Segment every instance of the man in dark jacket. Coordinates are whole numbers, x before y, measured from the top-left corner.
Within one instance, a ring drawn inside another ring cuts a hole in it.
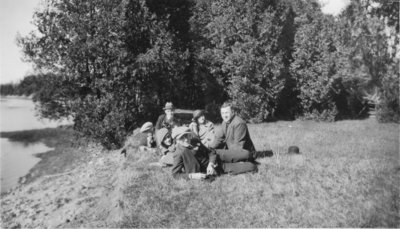
[[[235,114],[235,110],[232,102],[225,102],[221,107],[221,116],[223,121],[219,129],[215,130],[215,137],[213,143],[209,146],[215,149],[242,150],[246,150],[252,153],[251,159],[252,158],[254,159],[268,156],[272,156],[272,151],[256,151],[253,143],[250,136],[246,122],[241,118]]]
[[[171,132],[172,128],[178,126],[182,125],[181,124],[180,120],[175,117],[174,116],[174,107],[172,103],[168,101],[163,109],[165,113],[165,114],[160,115],[156,123],[155,127],[156,131],[157,131],[162,128],[164,128],[168,129],[169,132]]]
[[[201,143],[199,139],[193,138],[193,134],[189,128],[184,126],[182,127],[177,127],[172,130],[172,138],[176,140],[176,148],[172,170],[173,178],[194,179],[205,179],[209,175],[214,175],[218,173],[224,173],[237,174],[257,171],[257,166],[253,163],[248,161],[249,157],[251,156],[249,152],[245,150],[220,150],[208,149]]]
[[[225,102],[221,107],[221,116],[223,120],[222,124],[220,129],[216,131],[215,139],[211,146],[212,148],[221,149],[244,149],[250,151],[255,151],[254,145],[250,137],[246,122],[241,118],[235,114],[234,108],[232,102]]]

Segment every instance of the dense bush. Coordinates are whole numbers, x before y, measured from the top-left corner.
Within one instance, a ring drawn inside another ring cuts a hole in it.
[[[400,122],[400,116],[399,87],[400,83],[399,76],[399,61],[397,60],[390,68],[388,72],[385,76],[382,81],[382,86],[381,99],[379,104],[377,104],[377,117],[379,121],[384,122]]]
[[[211,73],[225,88],[230,98],[236,101],[240,113],[245,119],[259,122],[267,119],[275,114],[278,98],[284,86],[287,77],[285,69],[287,66],[286,62],[291,52],[285,49],[286,44],[280,40],[290,39],[284,31],[291,25],[292,13],[290,6],[284,2],[280,3],[273,1],[268,2],[256,0],[247,1],[239,0],[233,1],[220,0],[210,2],[210,6],[206,7],[199,6],[193,17],[203,23],[204,29],[200,30],[203,44],[199,49],[199,58],[208,68]],[[204,44],[204,40],[209,41]]]

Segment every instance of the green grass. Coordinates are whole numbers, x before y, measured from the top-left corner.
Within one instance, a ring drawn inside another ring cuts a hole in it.
[[[234,176],[226,175],[220,177],[213,182],[179,181],[172,179],[169,169],[148,168],[148,163],[157,159],[153,154],[140,152],[130,156],[124,166],[124,174],[129,174],[121,186],[121,194],[118,200],[124,203],[120,210],[123,217],[111,225],[112,219],[100,226],[133,227],[395,227],[399,227],[399,126],[394,124],[379,124],[372,120],[363,121],[345,121],[334,123],[319,123],[304,121],[271,123],[258,125],[248,125],[257,149],[272,148],[275,153],[274,157],[261,159],[258,173]],[[285,153],[290,145],[298,145],[302,152],[302,156],[290,156]]]
[[[233,176],[229,175],[219,176],[214,182],[174,180],[169,168],[150,167],[149,163],[159,160],[155,153],[147,151],[130,151],[127,158],[121,157],[118,151],[105,152],[92,158],[83,166],[76,168],[72,174],[39,179],[14,194],[2,200],[4,227],[17,224],[23,227],[164,227],[360,227],[399,227],[400,170],[399,161],[399,124],[379,124],[372,119],[360,121],[344,121],[333,123],[319,123],[308,121],[280,122],[255,125],[249,125],[250,132],[257,149],[271,148],[275,153],[273,157],[261,159],[258,173]],[[287,155],[286,151],[289,145],[299,145],[302,154],[294,156]],[[28,212],[32,209],[41,211],[33,218],[27,213],[16,210],[18,206]]]

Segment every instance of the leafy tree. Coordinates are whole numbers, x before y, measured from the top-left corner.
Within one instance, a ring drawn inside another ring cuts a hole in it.
[[[291,41],[284,32],[290,20],[292,12],[288,4],[284,2],[272,1],[245,1],[239,0],[233,1],[212,1],[210,7],[205,6],[193,15],[199,20],[198,24],[202,32],[200,43],[208,46],[200,48],[198,57],[208,70],[227,91],[230,98],[236,101],[242,116],[246,119],[251,119],[256,122],[262,121],[274,116],[278,106],[277,101],[285,85],[287,71],[285,69],[290,61],[290,49],[283,41]]]
[[[157,113],[158,108],[165,99],[171,98],[170,89],[175,81],[178,82],[186,54],[173,49],[173,35],[165,29],[166,21],[157,20],[156,16],[150,13],[143,0],[89,1],[69,1],[65,0],[55,1],[48,0],[34,15],[35,23],[40,33],[18,39],[27,59],[35,64],[37,68],[46,71],[50,71],[59,77],[60,83],[50,80],[63,88],[66,92],[42,94],[38,97],[42,102],[51,95],[59,103],[41,107],[43,116],[50,115],[50,110],[57,106],[65,111],[59,114],[73,116],[76,129],[99,139],[108,147],[116,147],[120,145],[128,132],[145,120],[152,120]],[[157,89],[156,85],[163,85]]]
[[[384,1],[378,1],[378,6],[376,1],[364,1],[354,0],[342,14],[342,19],[337,23],[340,27],[340,42],[344,48],[341,52],[342,64],[339,73],[343,78],[346,84],[354,85],[354,92],[363,95],[365,95],[377,90],[380,97],[379,103],[375,104],[380,114],[386,116],[384,113],[389,112],[391,116],[398,120],[399,109],[398,76],[396,78],[396,73],[398,73],[398,59],[396,55],[398,52],[398,21],[393,21],[394,18],[398,17],[398,12],[394,13],[399,6],[390,2]]]
[[[293,58],[294,60],[291,64],[291,72],[295,77],[299,93],[298,97],[300,100],[302,115],[315,119],[334,120],[338,111],[335,102],[335,97],[341,93],[340,86],[335,75],[337,70],[336,65],[336,61],[337,55],[335,41],[335,23],[333,17],[329,16],[323,15],[318,4],[314,3],[304,3],[297,6],[298,16],[295,18],[297,30],[295,37]]]

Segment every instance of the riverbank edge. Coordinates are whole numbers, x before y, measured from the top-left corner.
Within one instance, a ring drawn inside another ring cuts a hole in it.
[[[33,156],[38,158],[41,160],[31,168],[26,175],[19,177],[18,184],[14,187],[3,193],[1,193],[1,197],[11,194],[22,186],[33,182],[43,176],[52,175],[67,172],[82,164],[88,157],[87,151],[90,151],[91,143],[96,145],[93,140],[87,138],[72,129],[72,125],[66,125],[53,128],[36,129],[16,131],[0,131],[0,138],[5,138],[11,141],[19,142],[25,144],[32,144],[40,142],[53,149],[44,152],[33,154]]]
[[[32,94],[28,96],[24,95],[0,95],[0,98],[9,99],[19,99],[32,100],[34,95]]]

